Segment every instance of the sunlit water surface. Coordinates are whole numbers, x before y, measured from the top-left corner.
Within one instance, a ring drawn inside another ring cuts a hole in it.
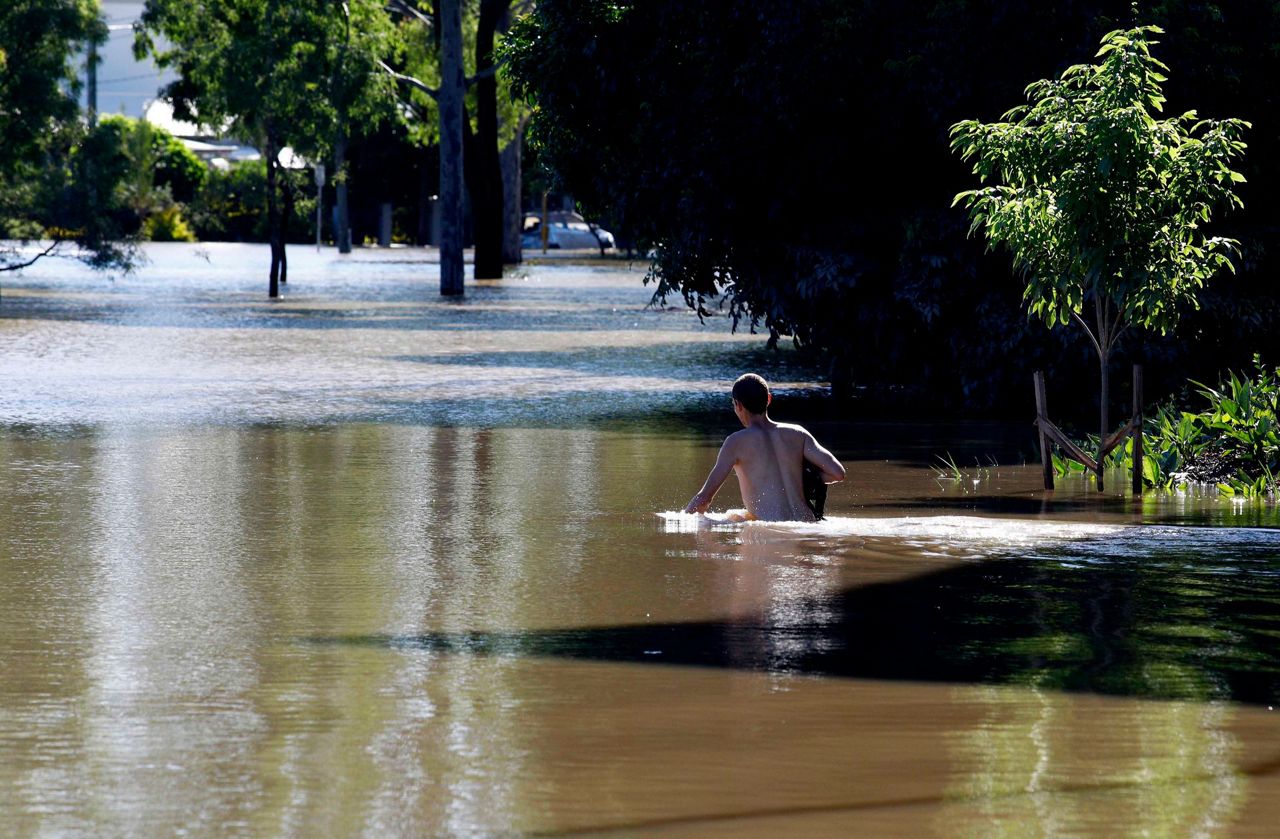
[[[669,830],[697,834],[1270,835],[1280,819],[1277,640],[1280,636],[1280,536],[1275,509],[1194,497],[1128,499],[1069,482],[1050,497],[1039,490],[1025,427],[815,424],[851,469],[849,483],[832,488],[828,520],[811,525],[728,524],[676,514],[714,461],[716,441],[733,427],[724,387],[741,369],[758,369],[785,386],[777,408],[800,405],[819,374],[791,352],[775,356],[721,322],[650,308],[639,270],[618,266],[537,265],[443,303],[420,253],[362,252],[347,261],[296,247],[285,300],[265,301],[261,249],[246,246],[152,247],[150,267],[113,283],[57,262],[3,283],[0,311],[0,830],[4,835],[462,835]],[[961,480],[939,479],[926,463],[949,449],[963,462],[994,451],[1002,464],[968,467]],[[740,503],[730,485],[717,507]]]

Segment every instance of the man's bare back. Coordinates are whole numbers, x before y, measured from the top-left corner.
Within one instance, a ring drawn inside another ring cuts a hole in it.
[[[746,510],[751,518],[774,521],[812,521],[815,517],[803,498],[803,464],[807,460],[820,470],[826,483],[832,483],[845,479],[845,470],[837,459],[817,442],[809,432],[800,426],[775,422],[767,416],[767,407],[772,398],[762,378],[748,375],[740,378],[734,387],[734,411],[744,428],[728,437],[722,446],[715,465],[702,488],[687,505],[686,512],[705,512],[715,495],[731,472],[736,473]]]

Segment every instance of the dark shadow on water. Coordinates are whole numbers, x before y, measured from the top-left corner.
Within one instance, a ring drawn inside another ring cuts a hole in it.
[[[1083,560],[1079,557],[1000,560],[970,564],[904,581],[856,588],[786,611],[814,615],[810,621],[783,625],[751,620],[613,626],[520,632],[480,632],[350,636],[305,639],[306,643],[355,645],[462,655],[493,655],[722,668],[768,673],[935,682],[1017,685],[1119,696],[1274,704],[1280,696],[1280,659],[1275,654],[1275,638],[1280,631],[1280,543],[1279,539],[1236,549],[1228,568],[1198,550],[1167,550],[1159,556]]]

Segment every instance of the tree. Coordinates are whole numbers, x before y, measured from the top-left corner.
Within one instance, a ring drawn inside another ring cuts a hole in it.
[[[476,36],[470,42],[460,38],[460,49],[456,51],[465,95],[459,119],[463,137],[458,158],[445,153],[442,130],[445,125],[443,70],[447,65],[450,77],[458,75],[453,69],[454,51],[446,58],[443,26],[454,4],[435,4],[431,15],[406,0],[397,0],[393,6],[405,16],[405,65],[403,74],[387,66],[391,76],[407,86],[405,105],[414,116],[414,136],[422,144],[441,143],[441,208],[446,217],[453,212],[445,198],[446,184],[456,170],[463,176],[470,197],[475,245],[474,277],[480,279],[501,277],[506,254],[503,240],[509,238],[509,226],[519,227],[518,209],[513,215],[512,200],[518,201],[518,182],[511,188],[519,163],[508,153],[505,173],[500,151],[521,138],[527,110],[517,101],[501,69],[505,60],[498,55],[497,37],[508,29],[514,16],[527,12],[528,2],[513,9],[510,0],[481,0],[477,3],[458,3],[459,31],[474,29]],[[452,241],[443,241],[445,231],[453,228],[442,218],[442,267],[446,260],[443,251],[456,249]],[[474,67],[474,75],[466,75],[466,67]]]
[[[992,247],[1002,246],[1012,254],[1015,267],[1026,280],[1024,298],[1031,314],[1052,327],[1074,321],[1083,327],[1098,358],[1100,371],[1100,438],[1108,437],[1109,362],[1117,340],[1130,326],[1169,332],[1184,307],[1194,307],[1203,284],[1221,269],[1234,270],[1229,255],[1236,242],[1202,232],[1216,206],[1243,206],[1232,189],[1245,178],[1229,166],[1246,148],[1240,137],[1249,124],[1237,119],[1201,120],[1193,110],[1164,120],[1154,118],[1166,101],[1161,89],[1168,68],[1151,55],[1148,37],[1163,30],[1147,25],[1105,35],[1095,65],[1074,65],[1056,78],[1033,83],[1026,89],[1029,104],[1009,110],[999,123],[965,120],[952,126],[952,147],[974,163],[974,173],[997,184],[960,193],[954,200],[972,215],[972,231],[984,233]]]
[[[476,279],[501,278],[503,266],[502,249],[503,221],[503,188],[498,143],[498,126],[497,67],[494,62],[495,36],[510,6],[510,0],[480,0],[476,34],[476,133],[470,145],[473,223],[475,238],[474,275]]]
[[[481,0],[476,25],[475,54],[475,131],[468,138],[468,155],[475,235],[475,261],[474,274],[476,278],[501,278],[504,263],[521,261],[519,242],[522,224],[519,202],[519,153],[527,111],[514,95],[502,66],[497,37],[506,33],[518,18],[527,13],[532,3],[527,0],[512,8],[512,0]],[[516,246],[509,244],[514,236]]]
[[[0,9],[0,168],[0,273],[19,270],[70,245],[79,259],[98,267],[128,268],[132,250],[112,223],[113,177],[120,175],[102,144],[89,141],[75,98],[80,87],[71,60],[84,41],[102,42],[107,34],[94,0],[7,0]],[[34,239],[44,240],[34,253],[24,252],[21,247]]]
[[[279,152],[287,145],[318,154],[329,149],[330,138],[341,140],[347,121],[356,114],[366,95],[373,97],[380,86],[378,75],[370,72],[385,51],[394,49],[386,16],[375,0],[306,0],[286,3],[281,0],[147,0],[135,49],[153,54],[160,66],[177,68],[180,78],[165,89],[178,117],[217,127],[258,143],[267,164],[266,202],[272,259],[269,275],[269,296],[278,297],[280,282],[286,279]],[[161,33],[171,46],[164,47],[152,35]]]

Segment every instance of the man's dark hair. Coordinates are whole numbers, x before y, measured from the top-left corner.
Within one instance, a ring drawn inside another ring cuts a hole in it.
[[[748,411],[753,414],[763,414],[766,410],[769,403],[769,386],[763,378],[755,374],[744,374],[735,381],[732,390],[732,396]]]

